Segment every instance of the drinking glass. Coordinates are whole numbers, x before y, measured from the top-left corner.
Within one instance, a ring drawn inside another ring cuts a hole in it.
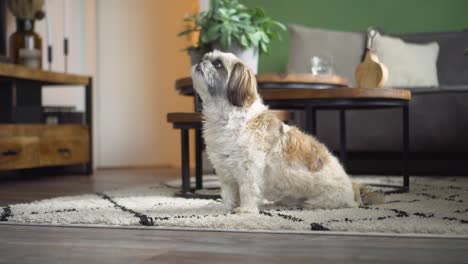
[[[311,69],[311,73],[315,75],[332,75],[334,72],[333,65],[331,57],[325,56],[312,56],[310,60]]]

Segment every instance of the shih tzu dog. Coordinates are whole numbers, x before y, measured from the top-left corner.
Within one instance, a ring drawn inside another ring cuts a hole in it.
[[[221,196],[226,209],[238,213],[256,213],[261,202],[267,201],[290,205],[301,204],[306,208],[332,208],[355,207],[362,203],[377,203],[382,201],[383,195],[367,191],[364,185],[352,182],[336,158],[329,152],[327,148],[313,137],[305,134],[298,129],[283,123],[274,115],[268,111],[257,91],[256,79],[252,72],[233,54],[216,51],[204,55],[202,62],[192,67],[192,77],[195,90],[203,101],[204,135],[208,155],[221,181]]]

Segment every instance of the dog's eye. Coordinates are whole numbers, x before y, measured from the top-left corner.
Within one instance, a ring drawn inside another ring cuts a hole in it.
[[[220,60],[216,60],[212,62],[212,64],[215,68],[219,69],[223,67],[223,65],[221,61]]]

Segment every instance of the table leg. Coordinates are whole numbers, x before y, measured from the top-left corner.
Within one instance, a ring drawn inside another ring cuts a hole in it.
[[[194,106],[195,112],[201,112],[202,110],[202,103],[200,98],[197,93],[196,95],[195,93],[194,98]]]
[[[346,132],[346,114],[345,109],[341,109],[340,112],[340,159],[342,164],[345,169],[347,164],[348,159],[347,154],[347,144],[346,137],[347,139]]]
[[[190,192],[190,176],[189,161],[190,163],[189,156],[189,133],[188,129],[183,128],[182,130],[181,128],[181,150],[182,158],[181,156],[182,163],[181,161],[182,169],[181,167],[182,173],[182,193],[186,193]]]
[[[196,178],[196,189],[202,189],[203,187],[203,172],[202,151],[203,141],[202,136],[202,132],[200,128],[196,128],[198,129],[195,129],[195,140],[196,158],[195,156],[196,162],[196,174],[195,172]]]
[[[409,151],[410,153],[409,144],[409,108],[408,104],[404,106],[403,107],[403,141],[402,162],[402,172],[404,180],[404,187],[405,187],[408,192],[409,190],[409,173],[408,169],[409,161]]]
[[[312,135],[316,136],[316,110],[312,105],[311,107],[310,105],[306,107],[306,132]]]
[[[89,153],[89,160],[85,165],[85,173],[90,176],[93,172],[93,117],[92,119],[93,112],[92,108],[93,104],[92,99],[92,86],[93,82],[92,78],[89,78],[88,83],[85,87],[85,120],[87,127],[88,125],[89,141],[88,149]]]

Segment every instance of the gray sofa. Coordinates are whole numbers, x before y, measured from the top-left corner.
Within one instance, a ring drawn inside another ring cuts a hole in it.
[[[439,42],[440,50],[437,64],[438,70],[439,87],[404,87],[412,90],[413,98],[410,104],[410,142],[411,156],[410,171],[414,174],[468,174],[468,56],[462,55],[468,44],[468,30],[456,32],[405,34],[397,36],[409,42],[424,43],[435,41]],[[355,110],[347,112],[348,146],[350,161],[348,169],[351,173],[395,173],[399,171],[401,165],[397,161],[402,144],[401,132],[402,116],[400,108],[367,111]],[[338,113],[334,111],[319,111],[317,115],[317,137],[333,150],[338,150],[339,146],[338,125]]]

